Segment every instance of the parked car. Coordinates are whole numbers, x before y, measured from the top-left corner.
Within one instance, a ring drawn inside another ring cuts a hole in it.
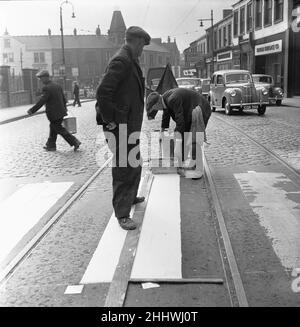
[[[211,105],[212,111],[214,111],[218,108],[225,108],[225,115],[230,115],[235,108],[242,112],[245,109],[256,109],[259,115],[264,115],[265,113],[268,102],[268,90],[263,86],[254,84],[252,76],[250,72],[246,70],[223,70],[221,71],[217,71],[212,75],[209,95],[208,99]]]
[[[282,105],[283,95],[283,90],[279,87],[274,86],[274,81],[272,76],[263,74],[253,74],[253,79],[255,84],[258,85],[264,86],[268,91],[269,97],[269,104],[275,104],[278,106]]]
[[[202,93],[202,85],[201,80],[200,78],[192,77],[185,77],[183,78],[177,78],[176,81],[178,85],[179,88],[185,88],[194,90],[200,93]]]

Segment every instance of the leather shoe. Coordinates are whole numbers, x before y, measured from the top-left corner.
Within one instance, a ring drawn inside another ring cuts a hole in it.
[[[137,225],[132,219],[128,217],[123,217],[125,218],[119,218],[118,220],[120,227],[124,229],[125,230],[132,230],[136,229]]]
[[[77,140],[75,145],[74,146],[74,151],[77,151],[79,147],[81,144],[81,142]]]
[[[134,201],[133,200],[133,205],[140,203],[145,201],[145,197],[136,197]]]
[[[52,147],[44,146],[43,149],[45,149],[47,151],[56,151],[56,147]]]

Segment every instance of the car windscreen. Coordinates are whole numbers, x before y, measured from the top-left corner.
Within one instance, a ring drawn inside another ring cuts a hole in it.
[[[206,80],[202,80],[202,84],[205,85],[210,85],[210,79],[204,79]]]
[[[273,84],[272,83],[272,77],[268,76],[253,76],[253,78],[254,82],[263,83]]]
[[[177,80],[178,86],[198,86],[200,85],[200,81],[196,79],[183,79],[181,80]]]
[[[232,74],[227,74],[226,77],[226,83],[228,84],[243,83],[247,83],[252,82],[251,75],[246,73],[236,73]]]

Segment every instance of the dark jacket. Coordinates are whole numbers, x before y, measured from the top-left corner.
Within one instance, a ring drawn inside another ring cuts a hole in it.
[[[131,50],[127,45],[124,45],[110,61],[103,78],[97,89],[96,95],[98,108],[97,111],[97,123],[100,125],[105,125],[113,121],[118,124],[127,124],[128,128],[128,131],[140,131],[142,125],[144,106],[144,94],[145,88],[143,75],[138,62],[134,60]]]
[[[61,119],[67,115],[66,100],[61,86],[51,81],[43,87],[42,91],[42,95],[40,99],[30,110],[33,113],[37,112],[44,104],[46,108],[46,114],[49,121],[55,121]]]
[[[175,131],[182,133],[190,131],[192,119],[192,112],[194,108],[198,105],[201,107],[203,115],[203,119],[206,127],[211,114],[211,109],[209,104],[207,100],[201,95],[197,92],[193,90],[182,88],[177,88],[166,91],[163,95],[163,99],[167,109],[164,109],[162,119],[161,129],[169,128],[170,117],[175,121],[176,125]]]
[[[75,96],[79,96],[79,87],[76,83],[74,86],[73,93]]]

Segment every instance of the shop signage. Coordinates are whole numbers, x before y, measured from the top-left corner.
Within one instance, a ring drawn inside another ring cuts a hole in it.
[[[229,60],[233,59],[232,58],[232,51],[226,51],[228,52],[218,53],[217,56],[217,61],[219,62]]]
[[[183,69],[182,72],[183,76],[187,77],[188,76],[195,76],[197,74],[197,70],[195,69]]]
[[[267,43],[255,46],[255,56],[265,55],[275,53],[282,52],[282,40],[278,40],[276,41]]]

